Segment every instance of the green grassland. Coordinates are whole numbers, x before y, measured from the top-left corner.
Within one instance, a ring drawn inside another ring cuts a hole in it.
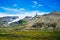
[[[31,30],[27,31],[19,31],[13,30],[9,30],[9,28],[0,28],[0,40],[60,40],[60,30],[55,30],[57,29],[51,30],[35,30],[29,31]]]

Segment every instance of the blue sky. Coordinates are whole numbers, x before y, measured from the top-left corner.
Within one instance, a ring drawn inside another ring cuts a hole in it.
[[[55,10],[60,12],[60,0],[0,0],[0,16],[5,16],[10,15],[8,16],[15,15],[13,16],[17,15],[21,17],[28,16],[32,16],[36,14],[37,12],[37,14],[41,14],[41,15],[52,11]]]

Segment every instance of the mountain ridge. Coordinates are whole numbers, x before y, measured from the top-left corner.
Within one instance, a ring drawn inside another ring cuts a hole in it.
[[[34,25],[36,30],[37,28],[40,29],[38,28],[43,29],[41,28],[46,29],[44,28],[51,29],[49,28],[53,29],[55,27],[56,28],[60,28],[60,24],[58,27],[59,22],[60,23],[59,19],[60,21],[60,12],[51,12],[48,14],[40,16],[42,15],[39,16],[41,17],[36,17],[36,16],[29,22],[25,25],[28,26],[24,29],[34,29]],[[37,16],[38,16],[38,15],[37,14]],[[39,25],[38,26],[38,24],[39,24]],[[49,27],[49,25],[50,25],[50,26]],[[54,27],[54,25],[55,25],[55,26]]]

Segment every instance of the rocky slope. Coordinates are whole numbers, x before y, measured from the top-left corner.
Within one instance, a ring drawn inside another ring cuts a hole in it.
[[[48,14],[40,15],[41,16],[38,15],[33,18],[32,19],[32,20],[28,21],[30,22],[27,22],[25,26],[27,27],[24,29],[49,29],[60,28],[60,24],[59,26],[60,22],[60,13],[58,12],[52,12]]]

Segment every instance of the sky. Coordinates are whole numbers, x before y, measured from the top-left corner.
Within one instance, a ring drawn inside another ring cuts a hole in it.
[[[0,17],[5,16],[20,16],[18,17],[22,18],[26,16],[34,16],[36,14],[40,14],[41,15],[46,14],[50,12],[55,10],[60,12],[60,0],[0,0]]]

